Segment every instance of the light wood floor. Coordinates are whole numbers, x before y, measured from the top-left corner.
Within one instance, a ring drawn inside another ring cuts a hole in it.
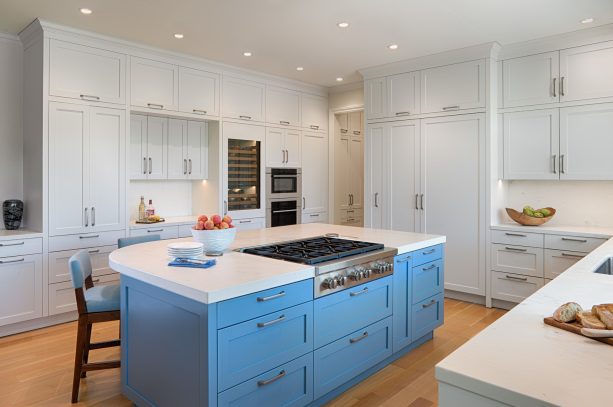
[[[503,315],[504,311],[458,301],[445,299],[445,324],[435,331],[434,339],[401,358],[331,402],[328,406],[338,407],[355,406],[429,407],[437,405],[437,384],[434,377],[434,365],[484,328]],[[76,328],[76,323],[68,323],[52,327],[0,339],[0,406],[70,406],[70,401]],[[89,372],[87,378],[82,380],[79,405],[96,406],[131,406],[130,402],[120,394],[119,369]],[[114,322],[94,326],[93,341],[115,338],[117,334],[118,324]],[[104,349],[91,352],[92,361],[119,357],[117,349]]]

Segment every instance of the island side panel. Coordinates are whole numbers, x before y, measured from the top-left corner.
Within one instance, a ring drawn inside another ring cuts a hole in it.
[[[217,353],[216,304],[203,304],[123,275],[121,279],[121,324],[122,342],[121,355],[122,363],[121,374],[122,392],[138,406],[217,406]]]

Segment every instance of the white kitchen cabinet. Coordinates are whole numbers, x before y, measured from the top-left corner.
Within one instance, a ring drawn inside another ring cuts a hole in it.
[[[612,131],[613,127],[613,103],[571,107],[560,109],[560,180],[613,180],[613,161],[612,157],[613,147]]]
[[[504,157],[503,162],[505,179],[531,179],[546,180],[559,178],[558,158],[559,144],[559,109],[545,109],[508,113],[503,113],[503,145]]]
[[[385,77],[381,78],[367,79],[364,84],[365,90],[365,105],[366,119],[369,120],[384,118],[387,113],[387,94],[386,89],[387,81]]]
[[[280,128],[266,128],[266,167],[301,167],[300,137],[300,131],[296,130]]]
[[[476,108],[485,108],[485,60],[477,60],[427,69],[421,71],[421,87],[420,100],[422,113],[444,112]]]
[[[168,132],[168,119],[159,117],[139,115],[132,114],[131,119],[130,150],[130,179],[164,179],[168,177],[167,156]]]
[[[11,324],[41,317],[43,316],[43,296],[42,287],[43,279],[42,254],[34,254],[15,257],[6,257],[0,258],[0,326]]]
[[[223,117],[239,119],[259,122],[263,122],[265,117],[265,85],[260,83],[241,79],[224,76],[223,81],[222,111]]]
[[[551,52],[504,60],[502,64],[503,99],[503,108],[529,105],[535,105],[549,103],[554,103],[559,101],[559,51]]]
[[[302,135],[302,154],[304,158],[302,169],[302,213],[303,223],[308,214],[327,212],[328,204],[328,139],[325,133],[313,132],[304,131]]]
[[[355,209],[348,209],[346,210],[341,210],[340,216],[340,220],[339,224],[346,226],[363,227],[363,223],[362,212]]]
[[[263,229],[266,228],[266,222],[265,218],[242,218],[244,219],[239,219],[233,222],[238,231]]]
[[[553,279],[575,264],[587,255],[588,253],[548,249],[545,249],[544,254],[544,277],[547,279]]]
[[[168,179],[186,179],[188,172],[188,164],[184,149],[184,145],[187,138],[187,120],[169,119],[168,123],[167,152]]]
[[[121,229],[125,225],[124,190],[124,162],[125,124],[124,111],[120,110],[52,102],[49,107],[49,212],[53,214],[49,219],[49,236]]]
[[[178,98],[179,111],[189,113],[213,116],[219,116],[220,96],[220,75],[218,74],[190,68],[183,67],[179,67],[178,78]]]
[[[596,44],[567,49],[560,51],[560,99],[562,102],[579,100],[594,99],[608,97],[613,97],[613,75],[611,75],[613,68],[613,41],[609,41]]]
[[[318,223],[328,223],[328,213],[326,212],[320,212],[316,213],[308,213],[302,214],[301,224]]]
[[[337,216],[341,213],[337,212],[348,209],[359,209],[363,208],[364,168],[364,140],[362,126],[363,115],[361,111],[346,113],[336,115],[338,125],[347,127],[348,128],[339,127],[335,135],[335,159],[334,163],[335,167],[335,201]]]
[[[300,94],[296,91],[280,88],[268,86],[266,89],[266,122],[273,125],[296,126],[300,126]]]
[[[384,227],[383,207],[385,203],[383,200],[386,192],[386,188],[384,176],[385,157],[384,142],[386,129],[386,125],[382,124],[372,124],[367,127],[364,141],[365,157],[365,193],[364,216],[365,227],[380,229]]]
[[[539,289],[544,286],[544,279],[542,278],[519,275],[508,273],[493,271],[491,284],[492,288],[492,298],[514,303],[520,303]]]
[[[48,256],[48,280],[50,284],[55,283],[71,281],[68,262],[71,256],[79,252],[79,250],[65,250],[67,251],[51,252]],[[110,246],[94,247],[87,249],[90,256],[92,267],[92,276],[97,277],[115,273],[109,266],[108,258],[111,252],[117,249],[117,245]]]
[[[410,72],[387,77],[387,106],[388,108],[387,117],[399,117],[412,115],[420,113],[420,99],[419,95],[420,89],[420,72]]]
[[[184,153],[187,160],[188,168],[187,178],[197,180],[208,178],[208,137],[207,124],[204,122],[192,121],[188,121],[187,138],[184,144]]]
[[[128,163],[129,169],[129,177],[131,180],[147,178],[147,116],[131,114],[130,119],[130,134]]]
[[[155,225],[150,225],[149,227],[141,228],[142,227],[130,229],[130,236],[133,237],[140,236],[159,235],[161,240],[173,239],[177,239],[179,235],[179,227],[176,225],[159,226]]]
[[[53,96],[65,97],[96,102],[104,102],[122,104],[126,103],[125,88],[126,55],[101,49],[52,39],[49,46],[49,94]]]
[[[356,111],[354,112],[350,112],[345,114],[347,123],[345,128],[348,129],[349,135],[353,137],[358,136],[362,136],[364,119],[363,115],[363,111]]]
[[[177,65],[136,57],[131,57],[131,80],[130,84],[131,88],[131,105],[154,109],[176,111],[178,107],[178,67]]]
[[[48,287],[48,303],[49,315],[54,315],[76,311],[77,309],[75,291],[71,282],[59,282],[61,283],[50,284]],[[120,278],[119,273],[114,273],[112,274],[104,275],[93,278],[94,285],[96,286],[116,284],[119,284]]]
[[[535,248],[518,246],[495,244],[491,244],[492,269],[496,271],[539,277],[543,277],[544,260],[542,248]]]
[[[302,127],[315,130],[325,131],[328,127],[328,102],[327,98],[319,96],[307,94],[301,94],[301,98],[300,102],[301,108],[301,123]]]

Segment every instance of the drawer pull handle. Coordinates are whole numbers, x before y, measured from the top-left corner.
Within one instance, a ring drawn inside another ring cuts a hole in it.
[[[436,250],[437,249],[432,249],[424,252],[422,252],[422,255],[426,255],[433,254]]]
[[[257,301],[259,302],[263,302],[275,299],[280,298],[286,295],[286,291],[282,291],[277,294],[266,297],[257,297]]]
[[[80,98],[83,99],[90,99],[98,101],[100,100],[100,98],[99,96],[83,94],[80,94]]]
[[[396,112],[395,115],[398,116],[408,115],[411,113],[408,111],[403,111],[401,112]]]
[[[285,315],[281,315],[279,318],[266,322],[261,322],[257,323],[257,327],[262,328],[276,324],[285,320],[286,319]]]
[[[459,110],[460,108],[460,106],[458,105],[453,105],[455,106],[451,106],[443,107],[442,109],[443,111],[454,110]]]
[[[586,243],[589,242],[585,239],[581,239],[571,238],[562,237],[561,240],[566,241],[576,242],[581,243]]]
[[[528,280],[527,277],[518,277],[507,275],[505,275],[506,280],[507,279],[521,281],[526,281]]]
[[[147,106],[150,108],[162,109],[165,107],[161,104],[147,103]]]
[[[319,130],[319,126],[317,125],[310,125],[310,128],[313,130]]]
[[[311,214],[308,216],[313,217],[319,217],[319,214]]]
[[[429,303],[425,304],[422,304],[422,308],[428,308],[435,304],[436,304],[437,301],[434,299],[432,299]]]
[[[79,236],[79,239],[84,239],[97,238],[100,236],[98,235],[90,235],[88,236]]]
[[[194,109],[193,108],[193,113],[195,113],[205,115],[207,114],[207,111],[206,110]]]
[[[399,260],[398,259],[397,263],[400,263],[398,264],[409,262],[407,261],[411,260],[411,256],[406,257],[405,259]]]
[[[523,249],[510,247],[505,247],[505,250],[509,251],[522,252],[527,252],[527,249]]]
[[[291,123],[288,121],[280,121],[279,123],[283,125],[288,125]]]
[[[505,233],[506,236],[521,237],[527,237],[527,235],[518,233],[507,233],[509,232]]]
[[[251,120],[252,118],[251,116],[243,115],[239,115],[239,118],[242,119]]]
[[[6,260],[0,261],[0,264],[16,263],[25,261],[25,258],[19,258],[21,259],[10,260]]]
[[[422,271],[426,271],[431,270],[437,267],[436,264],[433,264],[428,267],[426,267],[422,268]]]
[[[353,134],[355,135],[359,135],[362,133],[359,131],[353,131]]]
[[[88,253],[92,254],[99,253],[100,251],[100,249],[91,249],[93,250],[88,250]]]
[[[266,380],[262,380],[257,382],[258,386],[265,386],[274,382],[282,378],[286,375],[286,371],[285,370],[281,370],[278,375],[270,379]]]
[[[239,223],[243,224],[247,223],[251,223],[253,221],[249,220],[240,220]]]
[[[163,229],[148,229],[147,232],[149,233],[162,232],[165,230]]]
[[[21,241],[23,242],[11,243],[10,244],[4,243],[0,243],[0,247],[5,247],[18,246],[25,245],[25,241]]]
[[[584,255],[579,255],[566,253],[562,252],[564,253],[561,253],[561,256],[565,257],[578,258],[583,258],[586,256]]]
[[[348,129],[340,129],[341,133],[344,134],[348,133]]]
[[[352,297],[358,296],[364,294],[368,292],[368,287],[366,287],[362,290],[357,292],[351,292],[350,295]]]
[[[366,330],[363,334],[358,337],[354,338],[350,338],[350,343],[356,343],[364,339],[369,335],[367,331]]]

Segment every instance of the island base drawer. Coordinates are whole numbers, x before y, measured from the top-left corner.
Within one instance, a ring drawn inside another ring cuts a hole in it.
[[[390,356],[392,352],[391,330],[392,326],[392,317],[387,318],[348,335],[319,349],[315,350],[314,355],[315,399],[317,399]]]
[[[433,262],[424,264],[417,267],[412,267],[412,299],[413,303],[417,303],[435,295],[443,291],[443,280],[444,268],[442,259]]]
[[[280,406],[295,407],[301,407],[310,403],[313,399],[313,363],[312,354],[310,353],[269,371],[227,390],[218,395],[218,407],[226,407]]]
[[[42,252],[42,238],[30,238],[32,239],[10,240],[4,241],[0,241],[0,258],[5,257],[10,257],[34,254],[38,254]]]
[[[525,276],[508,273],[492,271],[492,298],[517,303],[521,302],[542,287],[544,283],[544,278]]]
[[[443,255],[443,245],[435,245],[437,246],[428,247],[412,252],[413,262],[414,267],[437,260],[442,259]]]
[[[567,251],[547,249],[545,250],[544,277],[548,279],[553,279],[562,273],[583,258],[587,253]]]
[[[412,306],[412,340],[415,341],[443,324],[444,316],[444,295],[442,292]]]

